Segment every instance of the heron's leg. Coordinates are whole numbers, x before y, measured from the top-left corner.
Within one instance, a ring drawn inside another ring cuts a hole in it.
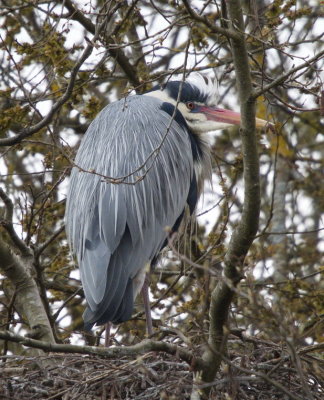
[[[110,336],[111,322],[107,322],[105,325],[105,347],[109,347],[110,345]]]
[[[149,336],[153,334],[153,329],[151,311],[150,307],[149,292],[149,276],[147,273],[143,284],[142,291],[141,289],[144,304],[144,308],[146,317],[146,321],[147,333]]]

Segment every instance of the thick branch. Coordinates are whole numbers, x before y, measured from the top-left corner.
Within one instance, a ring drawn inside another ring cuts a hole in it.
[[[258,228],[260,201],[259,164],[255,128],[255,101],[251,98],[252,86],[247,50],[246,49],[244,32],[239,37],[231,40],[231,44],[236,75],[236,80],[241,108],[241,135],[244,170],[244,200],[242,216],[231,238],[224,262],[225,266],[224,270],[225,280],[221,280],[212,293],[210,309],[210,323],[208,347],[203,357],[210,367],[203,371],[202,378],[203,382],[211,382],[214,378],[222,360],[222,353],[226,346],[227,339],[225,332],[230,307],[234,294],[233,288],[241,278],[239,270],[254,238]],[[237,0],[232,0],[227,2],[232,31],[236,33],[244,31],[244,27],[241,2]]]
[[[258,229],[260,205],[259,157],[257,145],[255,126],[255,100],[252,96],[252,83],[249,64],[248,55],[246,48],[244,35],[242,34],[241,39],[236,41],[231,41],[236,78],[236,82],[241,106],[241,135],[243,162],[244,168],[243,172],[244,182],[244,199],[242,217],[232,236],[225,259],[226,271],[225,275],[231,279],[239,278],[235,267],[243,261]],[[242,31],[244,27],[241,2],[239,0],[233,0],[228,2],[229,10],[229,14],[233,24],[237,25]]]
[[[50,324],[41,299],[40,297],[38,288],[35,281],[27,271],[31,270],[31,265],[33,261],[33,256],[18,257],[13,254],[2,240],[0,238],[0,268],[6,277],[11,281],[15,288],[16,297],[15,300],[15,307],[27,320],[32,330],[31,334],[49,342],[54,343],[54,339]]]
[[[33,254],[30,249],[23,240],[20,239],[15,230],[13,226],[13,204],[11,200],[3,190],[4,189],[0,188],[0,197],[4,203],[6,211],[5,215],[5,219],[0,220],[0,224],[5,228],[9,235],[12,241],[19,250],[23,256],[29,256]]]
[[[155,341],[147,339],[133,346],[104,347],[90,346],[82,346],[66,344],[58,344],[32,339],[7,331],[0,331],[0,339],[19,343],[25,346],[40,349],[46,352],[72,353],[104,356],[110,358],[114,358],[128,356],[135,356],[153,351],[162,352],[172,355],[176,355],[189,364],[189,365],[202,368],[204,363],[202,359],[198,358],[195,358],[191,351],[176,345],[159,341]]]

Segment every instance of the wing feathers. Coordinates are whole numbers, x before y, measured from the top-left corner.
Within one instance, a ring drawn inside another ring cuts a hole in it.
[[[76,158],[76,165],[89,172],[79,172],[78,168],[74,168],[71,175],[70,191],[68,195],[66,217],[67,231],[71,245],[77,255],[81,271],[81,277],[89,308],[85,312],[84,317],[88,327],[96,323],[100,324],[108,321],[119,322],[129,317],[133,306],[133,280],[142,268],[156,256],[168,235],[166,227],[172,227],[179,220],[188,198],[191,213],[197,197],[193,167],[193,159],[190,139],[186,128],[173,121],[169,130],[171,116],[161,109],[161,102],[157,99],[146,96],[133,96],[108,106],[100,113],[90,126],[82,142]],[[130,174],[125,183],[113,184],[90,171],[94,171],[109,177],[119,178]],[[144,178],[136,183],[138,176]]]
[[[124,193],[124,189],[122,186],[112,185],[107,183],[105,186],[105,192],[100,196],[99,211],[99,230],[101,238],[109,249],[112,254],[119,244],[125,231],[127,212]]]
[[[80,263],[81,278],[82,282],[88,282],[84,286],[85,294],[88,302],[91,308],[95,308],[102,300],[106,291],[107,273],[107,266],[109,265],[111,254],[105,245],[100,239],[98,234],[96,239],[92,240],[91,247],[87,245],[90,242],[86,242],[86,251],[84,252],[84,256]]]

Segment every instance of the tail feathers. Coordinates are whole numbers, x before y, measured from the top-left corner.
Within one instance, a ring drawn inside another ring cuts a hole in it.
[[[133,306],[134,302],[133,295],[133,286],[132,281],[133,280],[129,279],[123,296],[121,302],[118,307],[109,307],[103,311],[101,307],[96,310],[91,310],[88,306],[83,314],[84,324],[84,330],[89,331],[93,328],[94,325],[103,325],[108,322],[112,322],[114,324],[118,324],[126,321],[130,319],[133,311]]]

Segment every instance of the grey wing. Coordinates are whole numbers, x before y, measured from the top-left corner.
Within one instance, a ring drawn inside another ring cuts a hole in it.
[[[168,234],[168,228],[172,227],[183,212],[194,179],[192,150],[188,132],[174,120],[168,132],[171,116],[161,109],[161,101],[145,96],[134,96],[112,104],[104,109],[92,123],[82,142],[75,161],[76,165],[87,171],[94,170],[98,173],[115,178],[130,174],[125,183],[113,184],[90,172],[81,172],[77,167],[72,170],[66,215],[67,232],[72,247],[77,256],[80,268],[82,281],[88,305],[84,318],[90,328],[94,323],[101,324],[110,321],[117,323],[129,319],[132,313],[134,296],[134,280],[152,260],[160,250]],[[143,175],[143,179],[134,184],[137,178]],[[142,169],[134,173],[136,169],[143,165]]]

